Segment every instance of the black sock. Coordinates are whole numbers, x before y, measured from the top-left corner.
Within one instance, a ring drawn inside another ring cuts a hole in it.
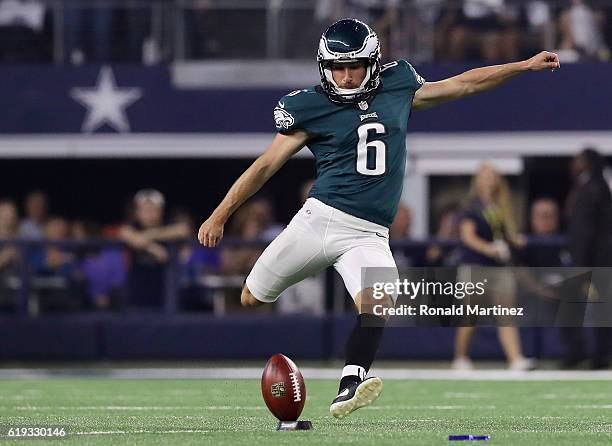
[[[347,340],[345,353],[346,359],[345,365],[339,388],[339,392],[351,384],[363,380],[371,365],[378,350],[384,327],[385,321],[383,318],[369,314],[361,314],[357,316],[356,323],[351,332]]]

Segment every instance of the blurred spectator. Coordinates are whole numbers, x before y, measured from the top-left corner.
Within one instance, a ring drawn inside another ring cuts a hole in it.
[[[389,237],[390,241],[398,240],[402,241],[408,239],[410,235],[412,223],[412,217],[410,208],[407,205],[400,203],[395,217],[389,230]],[[406,249],[402,248],[393,248],[392,253],[398,267],[403,268],[410,267],[413,263],[411,258],[406,255]]]
[[[560,217],[558,205],[552,200],[548,198],[539,198],[532,203],[530,217],[531,236],[532,236],[544,241],[553,237],[559,236],[560,221]],[[569,266],[570,260],[567,251],[556,246],[552,246],[529,244],[525,248],[521,254],[523,261],[527,266],[538,267],[552,267]]]
[[[235,214],[229,229],[229,235],[240,238],[245,241],[263,240],[261,239],[269,240],[274,237],[263,237],[271,220],[270,211],[270,205],[264,200],[256,200],[240,208]],[[262,247],[254,246],[235,246],[222,249],[221,254],[221,273],[229,275],[243,275],[249,272],[257,259],[263,251]]]
[[[22,221],[19,228],[19,235],[24,238],[38,240],[44,237],[45,226],[48,208],[48,203],[46,195],[40,191],[33,191],[26,196],[25,203],[25,217]]]
[[[379,37],[381,54],[383,60],[390,60],[395,52],[396,45],[395,38],[395,30],[400,31],[397,27],[399,19],[399,10],[400,0],[345,0],[345,17],[353,17],[363,21],[373,28]]]
[[[112,27],[114,12],[106,0],[91,0],[89,1],[79,1],[65,2],[64,7],[64,56],[66,61],[73,64],[110,62],[112,58],[112,45],[113,31]]]
[[[391,239],[404,239],[410,237],[412,222],[412,216],[410,208],[404,204],[400,204],[393,222],[389,230],[389,235]]]
[[[519,17],[518,23],[521,28],[521,38],[520,47],[522,51],[521,57],[529,57],[535,53],[539,52],[543,49],[554,47],[554,21],[551,16],[551,6],[546,1],[540,0],[529,1],[514,7]]]
[[[134,195],[135,219],[131,223],[123,225],[119,232],[119,237],[130,247],[131,263],[128,278],[129,301],[132,306],[159,308],[161,307],[165,290],[165,266],[169,259],[169,251],[162,243],[182,239],[189,236],[189,227],[183,223],[169,224],[164,221],[164,214],[165,200],[161,192],[153,189],[142,189]]]
[[[261,239],[268,241],[272,241],[286,227],[276,221],[274,207],[271,200],[267,198],[257,198],[251,201],[249,212],[249,220],[255,222],[261,229]]]
[[[458,225],[459,210],[457,205],[450,205],[442,209],[440,213],[437,230],[435,236],[441,240],[451,240],[459,238]],[[427,249],[425,255],[425,261],[426,265],[431,267],[454,266],[458,265],[461,252],[455,247],[446,248],[436,244],[432,244]]]
[[[0,0],[0,63],[32,63],[50,61],[49,47],[45,42],[45,7],[44,2],[37,0]]]
[[[308,277],[287,289],[279,298],[276,305],[276,309],[279,313],[288,314],[313,315],[322,316],[325,311],[325,288],[324,271],[315,275]],[[300,204],[303,205],[307,199],[311,189],[314,184],[314,180],[308,180],[302,184],[300,191]]]
[[[520,299],[519,306],[525,307],[525,313],[535,318],[528,322],[540,326],[554,326],[559,314],[562,292],[558,285],[564,276],[559,268],[565,266],[569,266],[569,255],[566,250],[558,245],[560,221],[559,209],[555,201],[548,198],[539,198],[532,203],[530,213],[530,232],[531,242],[526,245],[524,249],[515,253],[515,263],[528,267],[516,269],[516,276],[519,280]]]
[[[236,212],[230,225],[229,234],[247,241],[261,240],[268,242],[272,241],[282,231],[284,227],[274,221],[274,213],[272,203],[267,198],[255,198]],[[221,251],[221,272],[224,274],[247,274],[250,270],[263,250],[261,247],[246,246],[244,247],[232,247],[226,248]]]
[[[559,229],[559,210],[557,205],[552,199],[540,198],[532,203],[530,217],[530,223],[532,234],[543,237],[551,236],[557,234]]]
[[[197,0],[184,9],[182,13],[184,17],[184,25],[185,56],[189,59],[202,59],[214,57],[223,57],[223,51],[222,44],[219,39],[221,28],[219,22],[220,12],[214,9],[211,0]]]
[[[462,265],[459,271],[457,281],[468,282],[487,281],[484,305],[488,306],[497,305],[512,307],[515,303],[515,287],[514,278],[506,266],[510,265],[511,259],[510,245],[521,247],[525,244],[524,237],[516,232],[517,225],[514,219],[510,199],[510,193],[506,182],[492,164],[483,164],[479,168],[472,181],[469,204],[460,221],[459,232],[462,243]],[[523,356],[519,333],[516,326],[501,326],[497,327],[499,339],[505,353],[510,368],[516,370],[528,370],[535,367],[535,362]],[[472,369],[473,365],[469,358],[469,348],[476,326],[471,325],[459,327],[456,334],[455,355],[452,367],[461,370]]]
[[[326,23],[328,27],[329,24],[346,17],[345,8],[345,0],[317,0],[315,5],[314,14],[315,21]]]
[[[191,280],[203,272],[214,272],[219,269],[220,263],[218,250],[214,248],[205,248],[194,244],[193,239],[189,239],[179,247],[179,261],[183,268],[183,273]],[[180,209],[173,212],[172,223],[181,224],[186,226],[190,235],[196,234],[196,230],[193,217],[187,210]]]
[[[559,55],[562,61],[575,62],[581,60],[609,60],[609,49],[606,47],[603,34],[603,24],[604,18],[602,14],[596,12],[591,8],[582,0],[572,0],[570,7],[566,9],[559,15],[558,22],[559,36],[560,40],[559,45]]]
[[[95,247],[91,248],[81,248],[78,262],[86,283],[87,295],[91,308],[106,310],[118,306],[122,300],[121,291],[125,283],[126,274],[127,270],[125,256],[121,249],[114,247]],[[75,241],[86,241],[99,238],[102,232],[97,224],[77,221],[72,224],[72,236]]]
[[[220,265],[220,257],[218,248],[206,248],[195,244],[193,239],[189,238],[179,246],[178,259],[180,267],[180,289],[179,294],[182,308],[189,310],[211,310],[213,306],[209,294],[198,284],[198,278],[204,275],[218,272]],[[196,235],[196,230],[193,216],[186,210],[180,209],[174,211],[172,217],[172,222],[186,225],[189,229],[188,231],[190,235]]]
[[[74,253],[64,247],[53,245],[49,245],[37,263],[36,270],[40,273],[52,275],[58,275],[66,278],[70,278],[76,269],[75,257]],[[45,226],[45,239],[49,241],[64,241],[69,239],[69,224],[64,218],[56,216],[51,216]]]
[[[449,36],[449,55],[452,60],[478,59],[487,61],[516,60],[519,54],[519,35],[516,25],[516,16],[503,0],[463,0],[463,5],[458,12]]]
[[[78,309],[82,306],[84,294],[83,289],[83,283],[75,253],[69,249],[55,244],[49,244],[41,251],[36,251],[32,257],[35,276],[34,287],[38,296],[38,305],[40,310],[55,310]],[[45,226],[45,240],[52,242],[63,242],[68,241],[70,235],[68,222],[63,217],[51,216]]]
[[[9,245],[0,245],[0,309],[14,308],[15,287],[11,285],[11,281],[18,273],[18,264],[20,257],[19,251],[17,247]],[[17,237],[18,218],[17,209],[15,204],[11,201],[0,201],[0,240],[5,240],[9,241]]]
[[[574,185],[568,196],[565,210],[568,221],[568,245],[574,267],[612,267],[612,244],[610,238],[612,234],[612,201],[610,189],[603,175],[604,161],[600,154],[592,148],[586,148],[572,160],[571,171],[574,181]],[[566,347],[566,354],[562,364],[564,368],[576,368],[587,356],[582,327],[566,327],[561,330]],[[584,288],[584,295],[578,299],[586,302],[589,296],[589,288],[596,290],[599,296],[599,311],[606,321],[610,321],[611,286],[609,277],[602,277],[606,274],[593,274]],[[595,340],[595,347],[591,357],[593,369],[601,369],[609,367],[610,346],[612,335],[612,328],[608,326],[594,328]]]

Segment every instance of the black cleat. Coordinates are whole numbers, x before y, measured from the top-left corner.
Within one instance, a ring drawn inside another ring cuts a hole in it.
[[[378,398],[382,390],[382,380],[377,377],[370,377],[359,383],[354,383],[343,389],[333,401],[330,407],[330,413],[336,418],[340,419],[360,408],[371,404]]]

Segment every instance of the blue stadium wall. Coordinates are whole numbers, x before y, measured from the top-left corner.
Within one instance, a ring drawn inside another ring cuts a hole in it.
[[[281,351],[299,359],[331,359],[342,357],[345,338],[355,316],[329,316],[317,319],[281,316],[230,316],[222,318],[191,315],[90,315],[27,317],[0,315],[0,360],[91,359],[259,359]],[[494,92],[414,114],[408,127],[414,132],[611,131],[612,123],[609,110],[612,96],[612,65],[608,64],[566,65],[555,73],[528,73]],[[185,134],[274,132],[272,110],[279,97],[287,93],[288,89],[186,89],[175,86],[168,67],[112,66],[117,87],[139,89],[140,98],[125,109],[130,132],[140,134]],[[94,88],[99,78],[102,67],[88,66],[75,68],[47,67],[4,67],[0,72],[0,143],[5,157],[21,157],[20,138],[52,135],[81,136],[87,109],[74,99],[75,88]],[[394,328],[386,332],[381,353],[382,358],[407,359],[449,359],[452,353],[453,328]],[[523,342],[527,354],[546,358],[559,357],[561,350],[557,328],[523,330]],[[503,358],[494,328],[482,328],[476,338],[473,348],[474,357]],[[447,77],[471,67],[449,65],[419,67],[420,74],[431,80]],[[95,130],[101,137],[114,136],[115,130],[106,123]]]
[[[496,91],[414,114],[408,127],[415,132],[536,131],[561,130],[565,131],[610,130],[612,126],[609,110],[612,93],[612,64],[568,64],[556,72],[526,73]],[[126,109],[131,133],[184,133],[229,132],[233,133],[274,132],[272,110],[278,99],[291,89],[214,89],[182,88],[173,82],[170,69],[166,67],[112,66],[117,88],[137,88],[141,97]],[[86,108],[73,98],[75,88],[94,88],[99,79],[101,66],[89,66],[77,68],[40,67],[4,67],[0,72],[0,134],[20,134],[81,133]],[[420,66],[419,71],[428,79],[439,79],[456,74],[471,67],[453,65],[443,66]],[[101,126],[96,132],[115,132],[111,127]]]
[[[29,318],[0,316],[0,361],[23,360],[195,360],[206,359],[263,360],[275,353],[283,352],[297,359],[330,360],[343,358],[345,340],[355,320],[355,315],[329,316],[318,318],[291,316],[236,315],[223,317],[188,315],[172,316],[150,315],[64,315]],[[379,359],[406,360],[410,359],[431,360],[449,360],[453,356],[454,328],[442,327],[427,327],[407,328],[391,327],[384,332]],[[560,357],[562,350],[558,328],[528,328],[521,331],[524,350],[527,355],[547,359]],[[471,351],[475,359],[504,359],[494,327],[481,327],[475,336]]]

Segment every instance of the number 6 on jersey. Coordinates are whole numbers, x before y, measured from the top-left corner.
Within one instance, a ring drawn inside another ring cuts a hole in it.
[[[379,123],[368,123],[360,126],[357,130],[359,139],[357,146],[357,157],[356,168],[357,172],[363,175],[376,176],[384,174],[386,170],[386,146],[384,142],[380,140],[373,140],[368,142],[368,136],[370,131],[374,131],[377,135],[382,135],[386,134],[386,130],[383,124]],[[375,154],[373,166],[368,166],[368,149],[373,149]]]

